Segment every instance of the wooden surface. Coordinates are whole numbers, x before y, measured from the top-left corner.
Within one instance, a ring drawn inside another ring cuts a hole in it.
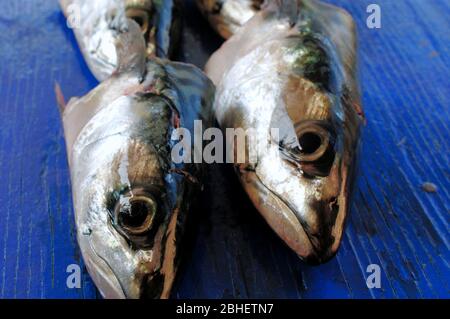
[[[331,2],[348,9],[357,21],[360,37],[360,70],[365,110],[368,120],[364,133],[360,172],[345,238],[338,256],[327,264],[319,267],[306,266],[274,235],[247,199],[229,166],[217,165],[210,168],[210,178],[191,226],[184,260],[174,291],[174,298],[270,297],[279,298],[378,298],[449,297],[449,144],[450,2],[445,0],[376,0],[382,9],[382,28],[374,31],[366,27],[366,7],[372,0],[336,0]],[[53,84],[58,80],[67,96],[83,95],[96,85],[83,60],[55,0],[0,0],[0,176],[0,298],[97,298],[98,293],[84,270],[81,290],[66,288],[67,264],[82,264],[76,242],[68,170],[61,125],[54,97]],[[202,66],[210,53],[220,45],[220,39],[212,33],[190,2],[186,6],[186,22],[181,59]],[[368,289],[366,285],[366,267],[372,263],[381,265],[381,289]],[[425,193],[420,186],[425,182],[432,182],[438,187],[437,193]]]

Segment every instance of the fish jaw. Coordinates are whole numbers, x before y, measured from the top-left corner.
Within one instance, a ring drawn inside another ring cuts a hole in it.
[[[314,248],[307,234],[295,214],[283,200],[263,184],[257,174],[254,172],[237,169],[239,178],[243,187],[254,205],[269,225],[286,244],[300,257],[305,259],[315,255]]]
[[[351,178],[347,173],[350,166],[337,155],[328,175],[323,177],[317,177],[305,176],[302,171],[280,157],[279,150],[276,145],[270,146],[259,155],[258,162],[254,169],[249,169],[245,166],[236,166],[239,179],[252,202],[270,226],[287,245],[303,260],[311,264],[320,264],[328,261],[335,255],[340,245],[348,211],[348,204],[350,193],[348,183]]]
[[[176,211],[170,218],[168,229],[161,228],[158,232],[153,247],[148,249],[137,250],[129,248],[129,243],[123,240],[107,222],[100,227],[110,229],[107,231],[92,228],[89,232],[77,232],[78,242],[88,271],[96,286],[104,298],[109,299],[169,299],[177,268],[176,258],[178,253],[175,244],[178,233],[175,227],[179,215]],[[78,229],[86,229],[92,227],[92,223],[87,223],[83,227],[79,225]]]

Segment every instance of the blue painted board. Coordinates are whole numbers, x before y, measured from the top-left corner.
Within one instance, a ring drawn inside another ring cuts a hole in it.
[[[449,177],[449,146],[450,2],[443,0],[377,0],[382,10],[382,28],[377,30],[366,28],[366,9],[372,0],[332,0],[328,1],[346,8],[356,20],[360,37],[360,74],[365,112],[369,122],[364,130],[360,172],[345,238],[337,257],[327,264],[317,267],[306,266],[276,237],[251,205],[228,165],[214,165],[209,168],[209,179],[186,240],[185,257],[172,296],[176,298],[415,298],[449,297]],[[87,68],[55,0],[0,0],[0,189],[0,298],[95,298],[100,297],[84,269],[81,289],[66,288],[67,264],[82,264],[76,242],[70,184],[62,129],[53,92],[54,81],[58,81],[67,97],[84,95],[97,84]],[[221,41],[208,27],[190,1],[185,2],[185,22],[180,59],[202,67],[210,54],[221,45]],[[366,267],[373,263],[380,265],[382,272],[382,288],[369,290],[366,285]],[[424,192],[420,186],[425,182],[433,182],[439,190],[433,194]]]

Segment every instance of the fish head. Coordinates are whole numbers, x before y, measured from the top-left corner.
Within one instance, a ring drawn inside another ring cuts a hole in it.
[[[78,240],[83,257],[90,274],[103,296],[107,298],[168,298],[175,274],[178,257],[177,247],[189,204],[187,200],[189,190],[186,186],[185,179],[178,174],[172,173],[169,142],[173,112],[170,103],[163,97],[157,95],[133,96],[122,96],[98,111],[82,129],[72,148],[68,150],[71,172]],[[71,118],[65,118],[65,126],[69,125]]]
[[[348,212],[359,138],[359,132],[363,119],[356,73],[356,45],[355,28],[352,18],[340,9],[315,1],[271,1],[268,6],[252,18],[211,57],[206,66],[207,73],[217,86],[215,109],[217,119],[222,128],[256,129],[253,146],[250,142],[246,150],[256,160],[236,165],[240,180],[254,205],[272,228],[296,254],[309,263],[316,264],[325,262],[335,255],[341,242]]]
[[[324,263],[335,255],[340,245],[349,208],[354,169],[356,164],[356,150],[358,142],[359,118],[350,106],[328,94],[304,78],[297,78],[292,80],[282,99],[276,102],[280,105],[269,117],[270,129],[267,147],[259,147],[257,165],[249,171],[240,170],[240,178],[247,192],[255,205],[278,235],[305,261],[312,264]],[[259,136],[268,136],[260,131]],[[260,113],[258,117],[263,117],[265,113]],[[345,114],[345,120],[341,114]]]
[[[98,0],[94,1],[78,0],[60,0],[60,5],[67,19],[69,25],[73,30],[86,62],[94,75],[99,81],[103,81],[118,71],[120,60],[119,43],[124,33],[129,32],[131,27],[135,40],[142,33],[146,48],[146,55],[152,57],[157,56],[163,58],[170,57],[178,40],[180,25],[178,17],[179,3],[175,1],[131,0]],[[130,26],[129,19],[137,24],[137,30]],[[132,55],[129,48],[127,54]]]
[[[65,16],[66,16],[68,26],[72,28],[75,34],[79,46],[90,69],[96,78],[101,81],[106,79],[115,72],[119,62],[116,47],[116,43],[121,34],[127,30],[128,26],[126,17],[124,4],[122,0],[99,0],[95,1],[75,0],[60,0],[60,5]]]

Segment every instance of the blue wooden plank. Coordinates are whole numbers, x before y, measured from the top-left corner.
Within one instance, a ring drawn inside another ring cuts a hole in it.
[[[449,148],[449,109],[450,89],[447,81],[450,68],[450,4],[443,0],[378,0],[382,10],[382,28],[377,30],[366,28],[366,7],[374,1],[329,0],[349,11],[356,20],[360,38],[360,71],[364,104],[368,122],[363,134],[360,171],[346,234],[337,257],[326,265],[315,267],[305,265],[279,240],[255,210],[228,165],[212,165],[209,169],[209,178],[186,239],[185,256],[174,290],[174,298],[416,298],[449,297]],[[0,17],[0,150],[0,298],[98,298],[98,293],[83,267],[82,289],[67,289],[66,284],[66,267],[70,264],[83,265],[76,242],[70,184],[61,125],[54,99],[53,84],[58,80],[67,96],[83,95],[97,84],[88,70],[55,0],[15,1],[0,0],[2,8]],[[221,40],[208,28],[191,1],[185,1],[186,15],[180,59],[202,67],[211,53],[220,46]],[[381,266],[382,289],[368,289],[366,285],[366,267],[373,263]],[[421,185],[428,181],[436,184],[439,192],[432,194],[422,192]]]

